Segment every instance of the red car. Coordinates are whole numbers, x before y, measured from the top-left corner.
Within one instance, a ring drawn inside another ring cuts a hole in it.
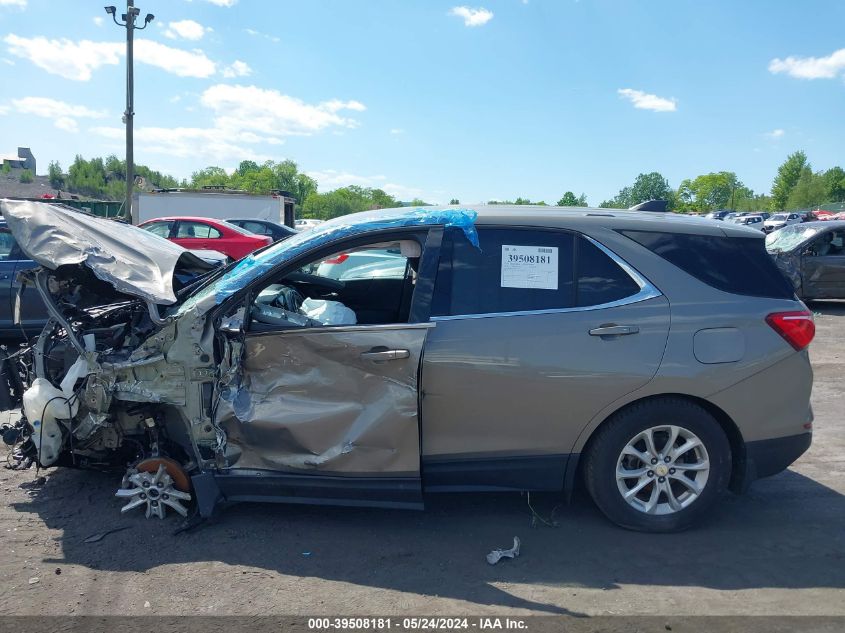
[[[141,223],[140,227],[190,250],[211,250],[219,252],[234,260],[241,258],[257,249],[272,243],[272,238],[254,234],[227,222],[208,218],[179,216],[158,218]]]

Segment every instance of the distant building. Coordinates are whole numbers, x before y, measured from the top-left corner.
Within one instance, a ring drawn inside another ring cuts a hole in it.
[[[16,155],[5,155],[2,157],[3,165],[8,164],[10,168],[21,169],[28,169],[34,174],[36,174],[36,160],[29,147],[18,147]]]

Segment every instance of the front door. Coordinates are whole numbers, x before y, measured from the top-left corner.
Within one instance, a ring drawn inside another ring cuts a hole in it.
[[[802,296],[807,299],[832,299],[845,298],[845,230],[834,230],[824,234],[813,243],[802,256]]]
[[[327,274],[324,262],[336,259],[337,253],[322,253],[316,260],[261,282],[247,297],[243,337],[234,337],[242,359],[237,384],[224,395],[217,419],[227,438],[228,468],[222,486],[250,484],[254,496],[274,497],[288,501],[302,500],[371,505],[418,506],[421,500],[420,468],[419,369],[425,341],[434,324],[415,317],[414,302],[424,301],[415,290],[431,284],[420,284],[419,270],[437,267],[420,265],[424,234],[373,245],[353,245],[341,252],[360,258],[362,266],[346,279]],[[396,251],[382,266],[365,260],[366,251],[377,247]],[[357,286],[367,281],[373,306],[366,305]],[[392,273],[401,269],[401,280]],[[226,497],[243,497],[236,492]]]

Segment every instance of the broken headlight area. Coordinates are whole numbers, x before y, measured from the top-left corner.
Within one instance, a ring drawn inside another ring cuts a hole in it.
[[[22,419],[3,430],[4,441],[15,446],[11,467],[27,467],[34,463],[42,467],[60,465],[126,471],[119,495],[127,500],[124,509],[145,508],[147,516],[163,517],[166,506],[186,515],[185,501],[190,499],[189,471],[196,468],[198,452],[213,460],[217,436],[206,415],[210,413],[214,372],[211,354],[203,346],[201,326],[188,341],[176,342],[176,324],[158,319],[154,305],[118,292],[82,266],[63,266],[52,272],[42,268],[31,272],[26,282],[36,287],[47,305],[51,320],[33,344],[5,361],[7,381],[12,374],[20,383],[13,393],[21,393]]]

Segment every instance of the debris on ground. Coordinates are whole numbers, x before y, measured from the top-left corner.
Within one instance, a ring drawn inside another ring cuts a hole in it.
[[[519,556],[521,543],[519,537],[515,536],[512,548],[506,550],[498,549],[492,551],[486,556],[487,561],[490,565],[494,565],[499,562],[503,558],[514,558]]]
[[[29,579],[28,584],[32,585],[36,584],[40,582],[40,578],[38,577],[33,577]]]
[[[92,535],[84,539],[84,543],[93,543],[98,542],[104,539],[107,535],[124,530],[129,528],[131,526],[122,526],[113,529],[98,533]]]

